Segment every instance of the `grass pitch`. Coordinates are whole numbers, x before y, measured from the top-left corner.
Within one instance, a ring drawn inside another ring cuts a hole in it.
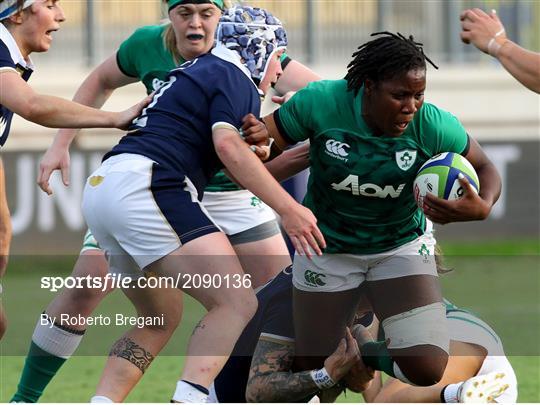
[[[455,270],[441,279],[445,296],[459,306],[472,310],[492,326],[503,340],[506,352],[517,374],[519,386],[519,402],[540,402],[540,245],[538,239],[510,242],[443,245],[447,258],[447,264]],[[8,332],[0,344],[0,402],[7,402],[15,390],[31,336],[37,317],[55,295],[39,287],[40,276],[49,275],[68,276],[75,259],[71,257],[54,258],[14,257],[11,261],[7,276],[3,282],[5,291],[2,299],[10,320]],[[45,392],[41,402],[87,402],[93,394],[106,359],[103,355],[125,329],[112,327],[90,327],[76,355],[67,362]],[[192,329],[203,313],[202,308],[191,300],[186,299],[184,317],[182,324],[161,356],[156,359],[140,383],[126,400],[130,402],[168,402],[171,396],[182,367],[184,349]],[[135,313],[120,291],[109,295],[97,310],[96,314]],[[361,402],[361,395],[349,393],[339,398],[339,402]]]

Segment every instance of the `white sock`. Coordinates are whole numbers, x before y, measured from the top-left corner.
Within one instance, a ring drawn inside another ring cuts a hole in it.
[[[54,324],[51,319],[46,313],[41,314],[33,333],[32,341],[43,350],[57,357],[67,359],[73,354],[79,345],[84,335],[84,331],[81,332],[69,331],[63,329]]]
[[[444,389],[443,393],[444,401],[447,403],[458,403],[459,401],[458,395],[460,387],[462,386],[463,382],[459,382],[461,383],[451,384],[447,385]]]
[[[107,397],[103,396],[99,396],[97,395],[95,396],[94,396],[90,399],[90,403],[113,403],[113,401]]]
[[[174,394],[172,400],[176,402],[189,403],[206,403],[208,400],[208,395],[200,391],[196,388],[189,384],[181,380],[177,382],[176,390]]]

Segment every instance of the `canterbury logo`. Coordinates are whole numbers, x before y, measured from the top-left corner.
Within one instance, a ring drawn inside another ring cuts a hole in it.
[[[350,148],[350,145],[347,144],[342,142],[331,139],[326,142],[326,147],[327,151],[338,156],[343,158],[348,156],[348,152],[347,152],[346,148]]]
[[[310,285],[313,286],[317,287],[318,286],[323,286],[327,283],[323,281],[322,278],[327,277],[323,274],[314,272],[310,270],[306,270],[304,274],[305,281]]]

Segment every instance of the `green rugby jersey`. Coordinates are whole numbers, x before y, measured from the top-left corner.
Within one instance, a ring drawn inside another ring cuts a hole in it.
[[[144,85],[148,94],[156,90],[161,87],[165,80],[169,71],[177,67],[171,54],[166,48],[163,37],[167,25],[154,25],[139,28],[128,38],[120,45],[116,55],[117,63],[120,69],[125,75],[138,78]],[[182,59],[180,63],[186,62]]]
[[[446,152],[466,153],[468,149],[468,137],[464,128],[453,115],[428,103],[424,103],[404,132],[400,137],[375,136],[362,117],[362,91],[356,96],[348,90],[346,80],[313,82],[274,113],[276,123],[282,135],[292,143],[310,138],[310,174],[304,204],[312,210],[318,219],[318,224],[327,242],[326,253],[371,254],[385,252],[411,241],[424,233],[426,221],[423,212],[417,208],[413,193],[413,182],[420,166],[437,153]]]

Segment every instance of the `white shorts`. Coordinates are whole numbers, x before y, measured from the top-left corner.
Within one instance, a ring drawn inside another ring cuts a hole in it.
[[[204,192],[202,203],[205,208],[213,219],[228,237],[268,222],[276,220],[276,216],[273,210],[248,190],[240,190],[236,191],[216,192]]]
[[[197,190],[187,177],[171,171],[143,156],[134,154],[121,154],[108,158],[88,179],[84,190],[83,203],[83,214],[90,229],[109,260],[110,272],[115,273],[140,274],[139,270],[165,256],[191,240],[219,230],[197,199]]]
[[[293,264],[293,285],[300,290],[318,292],[333,292],[350,290],[358,287],[365,281],[373,281],[397,278],[414,275],[428,275],[437,276],[437,270],[435,261],[434,250],[436,242],[431,232],[427,233],[400,247],[383,253],[363,255],[347,254],[325,254],[321,256],[313,256],[311,260],[306,257],[295,254]]]
[[[247,190],[240,190],[238,191],[216,192],[205,192],[203,197],[202,204],[212,219],[227,235],[232,245],[257,241],[266,239],[281,233],[274,211],[263,202]],[[79,254],[89,250],[98,250],[101,248],[89,229],[84,235],[83,244]]]

